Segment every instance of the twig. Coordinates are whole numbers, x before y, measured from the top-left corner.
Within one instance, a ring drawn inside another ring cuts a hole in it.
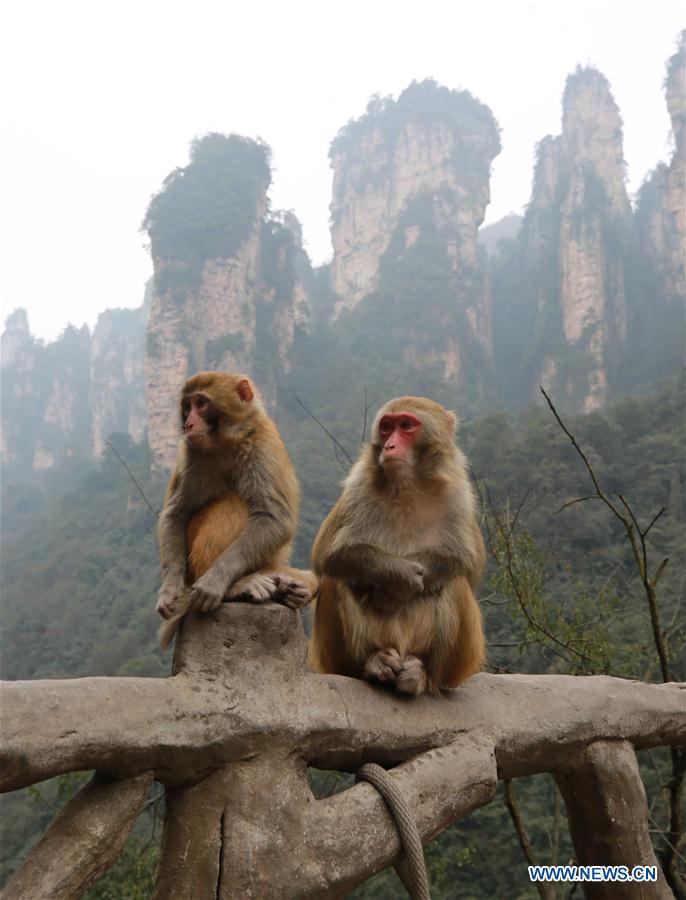
[[[561,428],[567,436],[584,463],[590,476],[596,491],[596,496],[604,502],[617,518],[626,525],[626,520],[611,502],[602,490],[590,462],[572,434],[564,424],[550,398],[541,385],[540,389],[547,402],[550,409]]]
[[[654,517],[646,528],[643,532],[643,536],[645,537],[654,525],[658,520],[666,511],[666,507],[662,507],[659,511]]]
[[[119,460],[125,469],[146,504],[152,513],[157,517],[159,517],[160,512],[154,508],[148,500],[146,495],[125,461],[111,443],[105,439],[105,443]]]
[[[622,495],[617,494],[626,512],[622,513],[601,488],[592,466],[576,439],[563,422],[549,396],[544,389],[539,387],[551,411],[564,433],[568,436],[576,451],[583,461],[595,488],[597,496],[622,523],[629,541],[646,594],[650,616],[654,642],[660,664],[663,680],[668,682],[673,680],[659,615],[655,587],[648,576],[647,567],[647,549],[645,543],[645,535],[648,529],[642,532],[631,507]],[[657,520],[656,516],[650,526]]]
[[[361,444],[364,444],[366,437],[367,423],[369,406],[368,401],[368,392],[366,386],[364,389],[365,400],[364,413],[363,427],[362,431]]]
[[[31,785],[28,790],[29,796],[37,799],[56,814],[60,811],[60,807],[57,806],[50,802],[37,785]]]
[[[351,465],[353,464],[353,460],[339,441],[299,398],[295,394],[294,398],[296,401],[305,411],[319,426],[340,450]]]
[[[586,496],[577,498],[576,498],[566,502],[557,510],[556,514],[560,513],[566,509],[578,503],[586,502],[587,500],[600,499],[596,494]]]
[[[561,818],[560,799],[560,793],[556,784],[553,779],[554,798],[553,821],[553,828],[551,844],[551,861],[553,865],[557,865],[559,856],[560,844],[560,822]]]
[[[530,866],[536,866],[536,861],[531,843],[519,810],[511,780],[504,781],[505,791],[504,797],[506,806],[510,814],[524,857]],[[536,882],[536,887],[540,896],[545,900],[552,900],[555,896],[555,889],[550,884],[543,882]]]
[[[521,500],[516,509],[513,517],[512,517],[509,529],[510,533],[512,533],[516,526],[517,522],[525,504],[527,501],[532,491],[531,486],[528,486]]]
[[[588,655],[582,651],[561,640],[545,625],[534,617],[531,613],[522,594],[518,578],[514,568],[514,562],[511,542],[512,530],[508,521],[508,531],[506,535],[502,522],[496,517],[495,526],[505,543],[506,559],[505,567],[513,590],[519,606],[530,626],[547,637],[551,644],[550,649],[569,662],[568,653],[575,655],[584,661],[588,661]]]

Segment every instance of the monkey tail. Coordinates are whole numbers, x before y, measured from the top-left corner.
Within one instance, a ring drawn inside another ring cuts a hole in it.
[[[158,630],[158,638],[162,649],[166,649],[169,645],[177,629],[177,619],[172,620],[165,620],[160,626]]]
[[[171,617],[162,622],[158,631],[158,638],[162,649],[166,649],[171,642],[178,628],[178,623],[185,614],[187,610],[185,607],[183,610],[176,613]]]

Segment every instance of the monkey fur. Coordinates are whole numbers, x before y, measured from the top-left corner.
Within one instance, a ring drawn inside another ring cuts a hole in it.
[[[175,471],[170,480],[158,526],[158,540],[163,579],[156,610],[166,619],[159,630],[162,647],[169,645],[180,620],[189,609],[204,612],[216,609],[225,598],[260,602],[273,599],[297,609],[308,602],[317,582],[312,573],[289,569],[287,562],[298,516],[299,488],[294,470],[274,422],[267,415],[249,379],[242,375],[204,371],[190,378],[182,388],[181,419],[184,436],[179,446]]]
[[[402,397],[388,402],[375,417],[371,442],[365,446],[345,482],[342,495],[321,526],[313,547],[312,566],[319,580],[309,658],[311,666],[318,672],[340,674],[386,683],[402,693],[414,695],[455,687],[482,667],[486,655],[480,610],[474,593],[485,563],[485,549],[475,514],[475,502],[463,454],[455,444],[456,415],[426,398]]]

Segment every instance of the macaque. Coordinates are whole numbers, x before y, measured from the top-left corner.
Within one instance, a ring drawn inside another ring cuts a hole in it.
[[[168,646],[180,620],[189,609],[204,613],[216,609],[223,600],[278,601],[297,609],[309,602],[316,581],[311,573],[290,569],[286,565],[298,517],[299,488],[295,472],[276,427],[265,411],[248,377],[218,372],[202,372],[189,379],[183,387],[181,402],[182,437],[175,470],[169,483],[158,527],[158,539],[163,578],[156,609],[166,620],[159,630],[162,647]]]
[[[484,543],[475,517],[475,501],[467,473],[465,457],[453,441],[457,420],[454,414],[426,398],[402,397],[390,401],[376,414],[370,443],[365,446],[345,482],[342,495],[321,526],[313,547],[312,564],[319,581],[310,651],[310,665],[319,672],[346,675],[388,684],[403,694],[418,695],[456,686],[482,667],[485,651],[480,610],[474,593],[485,563]]]

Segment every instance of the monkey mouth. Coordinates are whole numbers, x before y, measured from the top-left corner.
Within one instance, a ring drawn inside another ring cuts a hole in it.
[[[405,467],[408,463],[406,458],[399,456],[389,456],[382,454],[380,461],[383,468],[400,468]]]
[[[207,436],[207,433],[204,431],[200,431],[195,430],[191,431],[184,431],[184,437],[187,442],[192,445],[202,443]]]

